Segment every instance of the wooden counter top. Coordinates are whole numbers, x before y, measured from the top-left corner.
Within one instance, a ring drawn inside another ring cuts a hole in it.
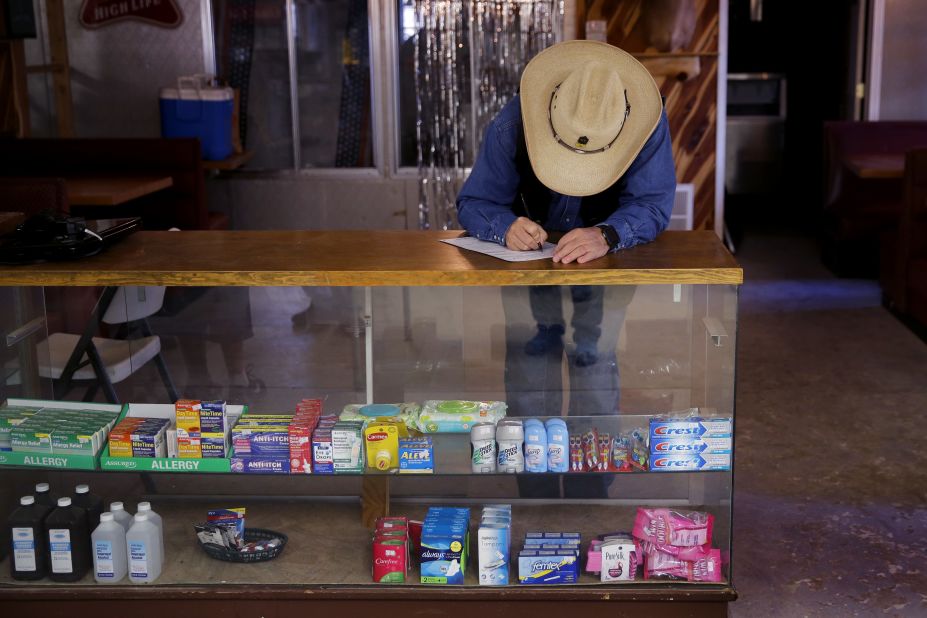
[[[151,285],[194,286],[470,286],[593,284],[742,284],[742,270],[712,231],[665,232],[655,242],[607,256],[587,264],[555,264],[548,260],[511,263],[439,242],[439,239],[459,236],[462,232],[385,231],[188,231],[180,232],[137,232],[98,256],[75,261],[19,266],[0,266],[0,286],[42,286]]]

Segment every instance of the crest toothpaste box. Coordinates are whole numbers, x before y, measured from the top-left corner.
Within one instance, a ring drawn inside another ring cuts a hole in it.
[[[650,441],[665,439],[701,438],[712,437],[732,437],[732,418],[716,418],[688,417],[675,419],[661,418],[654,418],[650,420]]]
[[[651,458],[650,467],[651,471],[659,472],[715,471],[731,469],[731,454],[719,454],[695,453],[693,454],[661,454]]]
[[[667,454],[690,454],[694,453],[727,454],[732,453],[732,437],[700,437],[696,438],[651,438],[650,447],[651,457]]]

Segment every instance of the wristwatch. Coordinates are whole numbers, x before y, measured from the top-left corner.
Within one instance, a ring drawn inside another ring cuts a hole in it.
[[[608,245],[610,251],[615,249],[620,243],[620,236],[613,226],[608,224],[601,224],[596,226],[601,230],[603,237]]]

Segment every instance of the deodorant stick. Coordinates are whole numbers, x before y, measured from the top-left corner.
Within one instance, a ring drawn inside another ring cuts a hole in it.
[[[473,473],[494,473],[496,470],[496,460],[497,456],[495,436],[496,432],[496,426],[492,423],[485,422],[474,424],[471,429],[471,461]]]
[[[499,422],[496,427],[496,439],[498,446],[497,466],[498,472],[513,473],[523,473],[525,468],[523,449],[524,435],[524,428],[520,420],[506,419]]]

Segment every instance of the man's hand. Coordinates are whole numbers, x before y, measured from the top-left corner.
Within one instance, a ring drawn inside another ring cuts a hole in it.
[[[541,248],[543,243],[547,238],[547,233],[543,228],[533,221],[525,217],[518,217],[509,228],[505,236],[505,244],[508,249],[520,251],[533,250],[537,250]]]
[[[609,247],[599,228],[595,227],[577,228],[565,234],[558,243],[553,256],[553,261],[566,264],[575,261],[582,264],[603,256],[609,251]]]

